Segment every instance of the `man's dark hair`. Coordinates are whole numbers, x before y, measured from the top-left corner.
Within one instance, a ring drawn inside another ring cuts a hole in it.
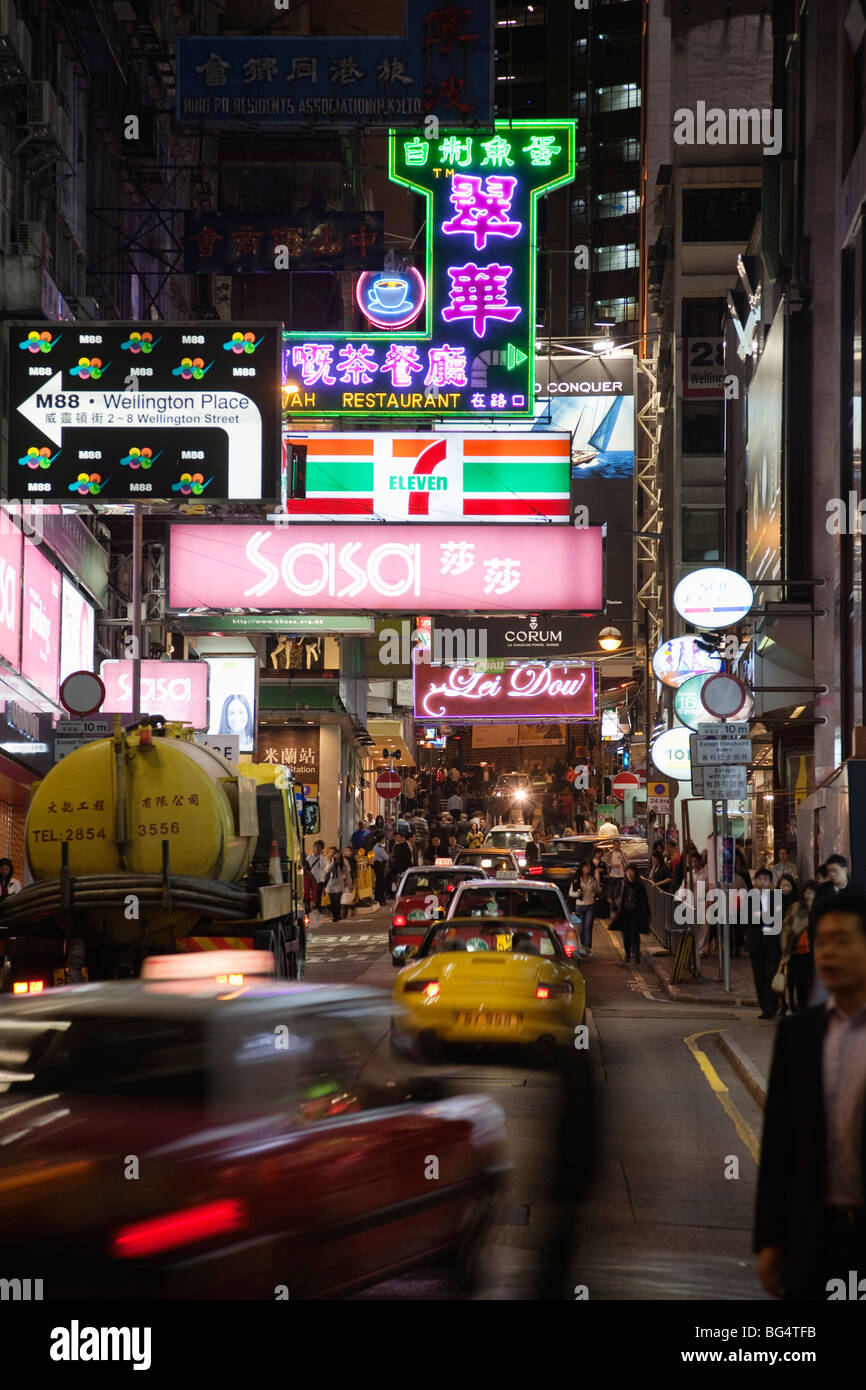
[[[833,864],[837,864],[846,869],[848,868],[848,862],[841,854],[833,854],[828,857],[825,867]]]
[[[848,913],[858,917],[861,932],[866,936],[866,895],[856,892],[842,891],[828,898],[814,909],[813,924],[813,930],[816,931],[820,922],[825,916],[835,913]]]
[[[760,868],[755,871],[754,878],[756,879],[762,876],[769,878],[772,882],[772,874],[770,870],[766,868]]]

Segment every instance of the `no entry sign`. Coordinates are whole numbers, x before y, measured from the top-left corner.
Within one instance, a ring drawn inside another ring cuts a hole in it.
[[[618,802],[624,801],[626,791],[630,789],[638,789],[642,784],[641,779],[634,773],[629,771],[620,772],[612,781],[611,786],[611,793]]]
[[[395,770],[385,769],[378,774],[375,785],[379,795],[386,799],[392,799],[398,797],[402,785],[400,776]]]

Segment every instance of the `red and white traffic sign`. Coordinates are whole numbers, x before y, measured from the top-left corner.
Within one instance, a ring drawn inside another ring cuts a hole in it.
[[[392,769],[384,769],[377,776],[375,784],[376,790],[380,796],[387,800],[396,798],[400,794],[402,783],[400,775]]]
[[[92,671],[81,670],[69,674],[61,684],[59,694],[60,702],[69,713],[81,716],[91,715],[101,707],[105,699],[106,691],[102,679]]]
[[[621,771],[611,782],[611,793],[617,801],[624,801],[626,791],[640,788],[642,784],[640,777],[631,771]]]
[[[700,692],[700,700],[704,709],[717,718],[724,719],[736,717],[747,701],[748,696],[745,685],[735,676],[724,671],[712,676],[706,681]]]

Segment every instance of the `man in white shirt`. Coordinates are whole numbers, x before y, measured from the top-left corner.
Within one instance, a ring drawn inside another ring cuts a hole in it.
[[[464,808],[463,797],[456,787],[449,797],[446,804],[448,812],[453,816],[459,816]]]
[[[321,907],[321,902],[325,882],[330,875],[331,869],[330,861],[324,852],[325,848],[323,841],[317,840],[313,847],[313,855],[308,858],[308,867],[317,887],[316,900],[313,906],[318,911]]]
[[[797,882],[799,878],[798,866],[790,857],[788,849],[784,846],[779,849],[778,859],[771,867],[774,887],[778,886],[779,880],[783,874],[788,874]]]

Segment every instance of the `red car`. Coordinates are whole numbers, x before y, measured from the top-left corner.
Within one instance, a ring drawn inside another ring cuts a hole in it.
[[[440,907],[446,909],[457,886],[465,879],[486,877],[485,869],[472,865],[458,866],[454,865],[442,866],[424,865],[407,869],[398,884],[389,932],[389,946],[392,951],[397,945],[420,945]]]
[[[442,1084],[382,1061],[393,1005],[383,994],[351,986],[202,987],[193,991],[135,981],[55,990],[48,996],[0,1000],[0,1049],[4,1061],[0,1099],[0,1211],[5,1275],[40,1276],[43,1299],[306,1299],[341,1296],[443,1256],[471,1266],[503,1171],[504,1116],[486,1096],[445,1096]],[[432,1153],[439,1159],[439,1182],[424,1176]]]
[[[459,885],[449,903],[447,918],[528,918],[543,920],[558,936],[567,956],[573,956],[579,944],[574,924],[562,893],[557,886],[544,882],[529,882],[525,880],[505,879]]]

